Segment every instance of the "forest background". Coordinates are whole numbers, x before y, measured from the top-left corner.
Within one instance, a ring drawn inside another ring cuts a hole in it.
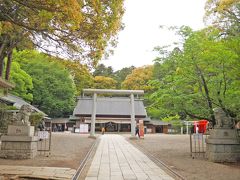
[[[167,121],[173,121],[200,119],[206,119],[215,124],[215,118],[213,112],[214,107],[220,107],[231,117],[239,122],[240,116],[240,5],[239,0],[208,0],[205,7],[206,13],[204,19],[208,27],[194,32],[190,27],[185,26],[179,27],[167,27],[179,36],[179,42],[174,44],[174,48],[164,47],[152,47],[159,54],[154,60],[154,64],[141,67],[126,67],[115,72],[111,66],[107,67],[100,62],[102,56],[107,56],[117,44],[117,34],[123,27],[121,20],[124,10],[122,0],[98,1],[80,1],[72,0],[67,3],[63,1],[52,2],[48,1],[15,1],[0,1],[0,8],[4,11],[0,11],[0,76],[17,85],[9,93],[20,97],[37,107],[51,117],[67,117],[72,114],[75,104],[76,96],[81,95],[82,88],[117,89],[141,89],[145,91],[144,101],[148,114],[151,118]]]

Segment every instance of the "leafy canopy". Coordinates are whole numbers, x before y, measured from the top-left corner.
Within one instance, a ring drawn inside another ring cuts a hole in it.
[[[32,77],[33,85],[33,104],[38,106],[38,108],[47,114],[51,117],[63,117],[68,115],[72,113],[72,111],[74,104],[74,100],[76,89],[73,79],[69,72],[67,71],[63,65],[54,61],[50,58],[44,54],[33,51],[28,51],[24,51],[18,52],[14,54],[14,61],[18,62],[23,70],[25,70]]]
[[[109,0],[107,1],[91,0],[26,0],[1,0],[0,5],[0,68],[3,68],[2,62],[4,58],[8,56],[14,48],[19,48],[23,49],[28,48],[34,48],[41,49],[46,53],[58,56],[60,55],[71,59],[88,63],[90,65],[96,65],[97,63],[106,52],[111,50],[111,47],[116,45],[118,31],[122,28],[121,19],[124,11],[123,8],[123,0]],[[10,63],[11,59],[8,60]]]

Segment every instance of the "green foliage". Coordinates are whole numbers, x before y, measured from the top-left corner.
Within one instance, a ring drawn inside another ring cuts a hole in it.
[[[114,78],[117,82],[117,88],[120,89],[121,87],[122,82],[125,80],[128,75],[130,75],[135,68],[136,67],[132,66],[130,67],[126,67],[119,70],[115,72],[114,73],[115,78],[114,76]]]
[[[174,115],[176,116],[172,116],[164,117],[162,120],[165,122],[170,122],[179,120],[180,116],[178,115]]]
[[[81,95],[82,89],[85,88],[89,88],[93,87],[94,81],[92,76],[86,66],[80,64],[80,63],[67,60],[60,59],[58,62],[63,64],[65,67],[70,73],[73,78],[74,82],[76,86],[77,95]]]
[[[221,107],[232,117],[236,116],[240,117],[239,110],[239,76],[240,63],[239,48],[236,44],[239,44],[240,40],[224,39],[219,38],[219,31],[210,28],[195,32],[188,31],[187,36],[183,33],[185,40],[182,51],[176,48],[169,52],[162,54],[163,50],[161,49],[160,53],[161,57],[155,59],[161,61],[154,63],[153,74],[153,80],[148,83],[153,87],[154,92],[149,94],[148,99],[148,109],[149,115],[155,117],[157,116],[162,119],[165,117],[180,115],[181,119],[191,118],[204,119],[208,119],[214,122],[215,121],[212,109],[215,107]]]
[[[44,116],[42,113],[40,113],[34,112],[36,113],[31,113],[30,118],[29,116],[29,120],[31,124],[31,126],[34,126],[36,128],[42,120]]]
[[[121,85],[124,80],[125,80],[128,75],[132,73],[132,72],[135,68],[134,66],[122,68],[123,69],[114,72],[111,66],[106,67],[104,64],[99,64],[96,68],[94,72],[93,71],[93,76],[103,76],[112,78],[117,81],[117,88],[120,89],[121,89]]]
[[[32,91],[33,89],[33,85],[31,76],[25,72],[25,71],[21,69],[19,64],[17,62],[13,62],[11,68],[11,76],[10,83],[11,81],[14,85],[15,83],[15,88],[9,92],[12,94],[21,97],[25,100],[31,102],[33,99]]]
[[[102,76],[109,77],[113,78],[114,76],[113,70],[111,66],[106,67],[104,64],[99,64],[95,69],[93,73],[93,76]]]
[[[74,104],[74,99],[76,91],[76,88],[74,84],[73,79],[69,73],[62,64],[58,63],[51,58],[41,53],[34,51],[22,51],[14,54],[14,61],[18,62],[21,66],[27,73],[31,75],[33,82],[33,104],[38,105],[38,108],[47,114],[51,117],[59,117],[66,116],[72,113],[72,111]]]

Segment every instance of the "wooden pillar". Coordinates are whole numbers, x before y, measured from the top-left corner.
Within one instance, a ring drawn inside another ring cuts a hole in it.
[[[118,132],[120,132],[120,129],[121,123],[117,124],[118,126]]]
[[[91,126],[90,137],[95,137],[95,127],[96,113],[96,109],[97,97],[97,93],[94,93],[93,96],[93,104],[92,109],[91,122]]]

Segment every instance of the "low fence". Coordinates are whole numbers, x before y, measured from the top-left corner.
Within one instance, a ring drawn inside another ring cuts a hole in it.
[[[47,130],[43,131],[37,131],[36,133],[39,138],[39,140],[37,144],[37,147],[38,155],[49,156],[51,153],[51,146],[52,138],[52,134],[51,130]]]
[[[197,135],[195,132],[194,134],[190,134],[190,154],[193,159],[198,157],[205,158],[206,148],[206,140],[208,136],[208,134],[197,133]]]

